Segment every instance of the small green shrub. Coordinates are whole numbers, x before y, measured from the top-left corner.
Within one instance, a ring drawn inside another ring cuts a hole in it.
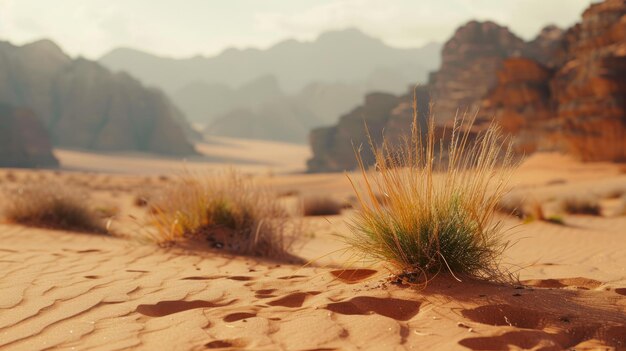
[[[385,142],[381,147],[372,147],[376,160],[376,173],[367,171],[361,158],[357,155],[361,173],[361,182],[350,179],[360,204],[350,224],[353,235],[347,238],[349,244],[364,257],[391,264],[397,272],[422,279],[426,276],[442,271],[489,279],[501,279],[505,276],[498,265],[500,255],[509,244],[503,237],[502,223],[492,218],[505,192],[513,168],[510,145],[501,136],[499,129],[494,125],[471,141],[469,131],[472,123],[464,126],[456,120],[448,146],[435,138],[434,121],[431,116],[427,133],[424,138],[414,118],[411,138],[395,149]],[[376,194],[384,194],[386,203],[382,205]]]
[[[565,223],[563,217],[559,215],[552,215],[546,218],[546,220],[547,222],[560,225],[564,225]]]

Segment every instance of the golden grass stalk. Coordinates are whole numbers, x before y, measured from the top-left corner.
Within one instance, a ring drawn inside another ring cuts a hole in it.
[[[405,276],[412,275],[421,281],[431,275],[443,271],[448,271],[454,275],[466,275],[478,278],[495,279],[505,278],[498,264],[502,253],[510,243],[503,236],[502,222],[492,219],[504,194],[514,166],[512,162],[511,144],[502,137],[499,128],[493,124],[484,132],[476,135],[470,132],[475,116],[465,123],[464,119],[455,121],[447,143],[435,139],[436,129],[432,115],[429,121],[425,136],[420,129],[415,112],[411,136],[398,147],[392,147],[385,140],[380,147],[372,146],[376,162],[376,172],[368,172],[358,152],[357,157],[360,166],[361,180],[359,184],[349,176],[360,205],[350,224],[352,236],[347,239],[352,248],[366,258],[389,263],[395,271]],[[384,194],[385,204],[381,202],[376,194]]]
[[[300,226],[293,220],[279,203],[275,195],[267,189],[257,186],[251,178],[232,171],[227,174],[213,177],[204,177],[187,174],[182,176],[180,180],[167,187],[161,196],[154,200],[150,213],[151,219],[157,230],[154,239],[161,244],[191,239],[200,239],[206,241],[207,246],[239,254],[277,258],[289,257],[288,252],[300,232]]]
[[[79,195],[78,191],[53,182],[49,182],[36,185],[22,187],[9,194],[7,204],[3,209],[3,215],[8,221],[29,226],[52,229],[94,233],[106,233],[107,230],[103,221],[85,199]]]

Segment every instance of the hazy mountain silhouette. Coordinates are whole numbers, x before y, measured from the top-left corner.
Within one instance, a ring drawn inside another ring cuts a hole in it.
[[[308,132],[311,128],[334,123],[338,115],[347,111],[360,101],[364,91],[361,87],[338,83],[311,83],[297,94],[291,95],[284,94],[277,85],[276,79],[272,76],[263,76],[235,90],[221,84],[210,84],[199,82],[192,83],[175,94],[174,99],[182,109],[188,111],[191,120],[205,123],[207,127],[204,132],[208,135],[214,135],[260,139],[280,140],[294,142],[305,142]]]
[[[368,36],[355,28],[323,33],[315,41],[302,42],[291,39],[283,41],[265,50],[255,49],[227,49],[217,56],[209,57],[198,56],[185,59],[166,58],[127,48],[118,48],[104,55],[99,61],[110,69],[127,71],[147,84],[157,86],[172,93],[195,81],[202,81],[208,83],[221,83],[234,89],[264,75],[274,75],[282,88],[291,93],[295,93],[312,82],[336,82],[365,84],[370,91],[389,87],[389,77],[393,76],[397,84],[396,91],[404,91],[407,84],[425,81],[429,71],[437,68],[439,63],[439,52],[442,45],[432,43],[420,48],[403,49],[390,47],[379,40]],[[382,76],[376,72],[381,70],[394,74]]]
[[[41,40],[22,46],[16,46],[6,42],[0,42],[0,103],[32,109],[50,135],[53,144],[60,146],[105,150],[136,150],[178,155],[195,154],[194,146],[185,139],[183,115],[160,90],[145,88],[141,83],[126,73],[113,73],[98,63],[80,58],[72,59],[50,40]]]
[[[428,71],[438,68],[440,45],[432,43],[418,49],[400,49],[387,46],[380,40],[370,37],[355,29],[322,33],[315,41],[305,42],[286,40],[265,50],[253,49],[228,49],[216,56],[179,59],[160,57],[131,49],[116,49],[102,57],[100,62],[112,69],[126,71],[150,84],[160,87],[169,93],[173,100],[185,113],[190,121],[208,126],[206,132],[214,135],[305,142],[307,133],[304,129],[334,123],[339,115],[348,111],[360,102],[362,95],[369,91],[405,92],[407,85],[426,80]],[[295,127],[290,133],[284,126]]]

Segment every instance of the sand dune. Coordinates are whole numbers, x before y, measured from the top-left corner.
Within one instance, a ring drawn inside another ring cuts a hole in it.
[[[617,349],[626,349],[626,216],[565,215],[565,226],[536,221],[525,225],[511,217],[504,218],[514,244],[502,262],[519,270],[520,285],[507,286],[466,280],[459,282],[443,273],[422,290],[391,282],[385,266],[358,261],[342,250],[343,244],[335,234],[348,234],[345,222],[350,210],[339,216],[305,219],[313,236],[304,238],[295,253],[311,263],[306,266],[234,256],[204,249],[162,248],[137,239],[130,223],[120,218],[116,228],[127,232],[126,239],[30,228],[9,224],[0,224],[0,349],[15,350],[59,349],[90,350],[144,349],[153,350],[249,349],[254,350],[414,350],[589,349],[602,346]],[[518,188],[538,196],[557,196],[571,192],[600,190],[626,182],[617,165],[584,165],[552,155],[543,155],[523,164],[515,179]],[[92,195],[94,201],[117,201],[123,213],[143,211],[131,206],[132,192],[138,183],[160,184],[157,179],[133,175],[84,176],[92,186],[103,183]],[[279,188],[344,197],[351,193],[344,175],[277,175],[266,180]],[[31,171],[12,171],[22,181],[36,177]],[[81,177],[81,173],[61,174],[38,172],[46,177]]]

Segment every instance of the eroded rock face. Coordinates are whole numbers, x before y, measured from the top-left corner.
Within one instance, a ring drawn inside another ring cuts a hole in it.
[[[471,22],[460,28],[444,46],[441,69],[432,75],[430,85],[421,88],[426,102],[430,91],[434,99],[436,131],[449,124],[458,110],[462,113],[480,106],[481,110],[475,129],[480,130],[493,118],[513,137],[514,149],[518,155],[528,154],[538,150],[555,150],[569,152],[587,161],[626,161],[626,0],[608,0],[591,6],[583,13],[582,22],[565,31],[552,26],[545,27],[535,39],[525,43],[506,29],[491,22]],[[366,138],[359,115],[364,115],[372,106],[367,104],[343,117],[337,126],[318,129],[313,132],[310,139],[314,156],[308,163],[310,171],[328,171],[352,169],[356,167],[350,140],[359,146]],[[409,134],[412,111],[410,95],[397,97],[395,107],[386,107],[375,122],[368,122],[370,134],[374,136],[385,134],[392,141],[390,135]],[[371,166],[372,158],[363,157],[366,164]]]
[[[61,146],[110,151],[132,150],[174,155],[189,155],[195,153],[194,147],[188,142],[181,125],[183,118],[174,106],[161,92],[143,87],[139,82],[126,74],[114,74],[96,63],[83,59],[73,60],[66,55],[52,41],[44,40],[19,47],[0,41],[0,102],[16,106],[27,106],[34,111],[50,134],[53,144]]]
[[[568,60],[556,73],[551,82],[553,97],[557,105],[556,112],[560,124],[563,141],[569,151],[588,161],[626,161],[626,0],[608,0],[604,2],[591,5],[583,14],[582,22],[571,29],[567,36]]]
[[[8,105],[0,104],[0,167],[32,168],[35,167],[55,167],[59,164],[52,152],[52,147],[48,136],[40,121],[31,110],[23,108],[15,108]]]
[[[547,122],[554,118],[554,108],[550,95],[549,80],[553,73],[550,69],[533,60],[526,58],[510,58],[503,61],[502,68],[497,72],[498,83],[483,102],[482,108],[488,115],[494,117],[505,133],[513,136],[514,150],[519,154],[529,154],[541,148],[548,149],[549,147],[545,128]]]
[[[382,93],[371,93],[366,96],[363,104],[347,114],[341,117],[337,125],[314,129],[310,135],[310,142],[314,156],[307,163],[309,172],[333,172],[357,169],[358,165],[355,152],[359,152],[365,165],[371,165],[375,162],[371,146],[379,147],[384,139],[391,144],[397,144],[410,134],[412,122],[414,118],[414,101],[418,112],[417,119],[425,132],[426,118],[429,114],[429,93],[427,87],[419,87],[405,95],[399,96]]]
[[[445,123],[453,119],[458,109],[461,113],[467,110],[471,112],[478,108],[481,100],[495,85],[497,81],[496,73],[502,66],[502,62],[505,58],[522,55],[527,46],[525,42],[504,27],[492,22],[485,22],[471,21],[457,30],[451,39],[446,42],[442,51],[442,61],[440,69],[432,75],[430,82],[434,104],[433,111],[438,122]]]
[[[355,155],[355,150],[361,149],[361,154],[366,164],[373,164],[373,159],[368,138],[368,129],[371,133],[372,141],[377,144],[382,138],[382,131],[391,119],[392,111],[401,102],[401,98],[391,94],[381,93],[373,93],[367,95],[363,104],[340,118],[338,124],[334,126],[318,128],[313,130],[310,135],[310,142],[314,156],[306,163],[310,172],[334,172],[355,169],[358,165]]]

